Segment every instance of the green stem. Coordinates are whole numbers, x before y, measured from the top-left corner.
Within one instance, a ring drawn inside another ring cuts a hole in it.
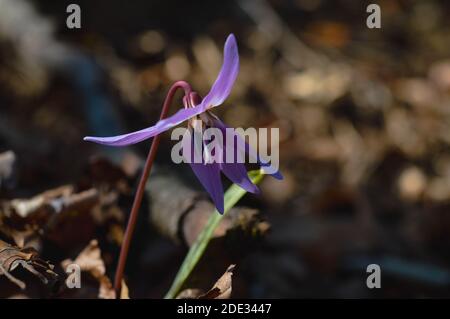
[[[193,245],[192,245],[181,266],[170,288],[165,297],[165,299],[170,299],[174,298],[181,288],[186,280],[189,276],[205,251],[208,244],[211,239],[214,232],[221,220],[234,205],[245,195],[246,191],[234,183],[226,192],[224,196],[224,214],[220,215],[216,210],[213,212],[204,228],[197,238]],[[264,175],[259,171],[252,171],[248,173],[253,183],[257,184],[261,181]]]

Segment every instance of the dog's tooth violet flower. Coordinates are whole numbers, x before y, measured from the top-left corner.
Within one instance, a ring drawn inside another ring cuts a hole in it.
[[[239,56],[235,38],[232,33],[227,39],[224,48],[224,61],[218,76],[210,91],[202,100],[196,92],[189,92],[183,99],[184,109],[180,110],[170,117],[159,121],[156,125],[132,133],[111,137],[95,137],[87,136],[83,140],[111,146],[124,146],[134,144],[155,136],[183,122],[188,120],[189,135],[183,139],[183,144],[193,151],[190,156],[200,153],[201,162],[195,161],[183,152],[183,156],[190,164],[195,174],[211,197],[218,211],[223,214],[224,208],[224,196],[220,172],[224,173],[230,180],[249,192],[258,193],[258,189],[248,177],[244,164],[237,161],[230,163],[224,160],[216,162],[205,160],[204,151],[205,145],[196,145],[194,136],[202,132],[204,128],[216,128],[223,133],[224,139],[220,144],[219,150],[223,159],[225,159],[227,152],[242,153],[247,153],[256,160],[263,169],[269,165],[261,160],[242,138],[236,134],[232,135],[235,140],[233,144],[226,140],[226,125],[210,112],[212,108],[221,105],[229,95],[237,76],[239,69]],[[282,178],[281,173],[277,172],[270,175],[278,179]],[[241,143],[236,143],[237,139]],[[240,149],[237,145],[241,145]]]

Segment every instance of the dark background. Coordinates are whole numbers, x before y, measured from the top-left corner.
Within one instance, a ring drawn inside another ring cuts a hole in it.
[[[207,92],[220,67],[223,43],[230,32],[236,34],[241,60],[240,74],[230,98],[214,112],[232,127],[280,127],[280,162],[284,180],[280,182],[267,176],[261,184],[262,196],[247,195],[239,204],[258,208],[271,225],[271,231],[258,245],[240,255],[240,245],[228,245],[226,253],[239,260],[233,296],[255,298],[304,298],[449,297],[450,273],[450,56],[449,4],[445,1],[377,1],[382,11],[382,29],[366,28],[366,2],[345,0],[245,1],[77,1],[82,11],[81,30],[70,30],[65,26],[67,1],[3,1],[0,6],[0,152],[13,151],[16,157],[16,176],[1,184],[1,198],[3,202],[30,197],[57,186],[69,184],[82,188],[92,158],[102,155],[123,166],[127,151],[144,158],[150,142],[119,150],[103,148],[81,141],[84,135],[112,135],[143,128],[157,122],[162,101],[171,83],[180,79],[187,80],[201,95]],[[144,215],[138,229],[126,273],[131,297],[158,298],[166,293],[187,249],[162,237]],[[100,242],[108,274],[112,278],[119,245],[108,237],[109,226],[97,225],[94,231],[64,247],[45,237],[41,243],[41,255],[55,264],[66,258],[74,258],[94,235]],[[166,132],[157,159],[158,164],[176,171],[195,188],[201,189],[187,166],[172,164],[170,158],[171,140]],[[371,263],[381,264],[383,288],[371,290],[366,287],[366,266]],[[129,191],[117,201],[119,233],[130,206],[135,177],[128,177]],[[228,265],[224,260],[209,260],[213,274],[204,274],[210,287]],[[16,292],[4,292],[2,297],[21,296],[48,297],[47,292]],[[14,243],[7,234],[1,234],[4,241]]]

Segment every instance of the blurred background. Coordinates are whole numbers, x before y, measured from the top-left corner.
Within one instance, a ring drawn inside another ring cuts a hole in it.
[[[73,1],[48,1],[0,0],[0,240],[20,248],[33,247],[42,259],[51,262],[61,277],[64,260],[74,260],[93,238],[98,242],[105,276],[112,278],[142,159],[146,156],[150,141],[126,148],[106,148],[81,141],[84,135],[109,136],[148,127],[156,122],[166,93],[173,81],[185,79],[201,94],[207,93],[221,66],[223,43],[230,32],[237,36],[241,62],[239,77],[227,102],[213,111],[232,127],[276,127],[280,129],[280,164],[285,180],[263,179],[261,196],[248,195],[238,204],[257,213],[258,236],[235,237],[231,231],[205,257],[186,288],[209,289],[232,262],[238,264],[233,277],[233,297],[256,298],[343,298],[450,297],[450,45],[449,3],[445,1],[374,0],[381,8],[381,30],[366,27],[368,1],[283,0],[183,1],[118,0],[75,1],[81,8],[81,29],[66,28],[66,6]],[[146,199],[127,265],[126,278],[131,298],[160,298],[167,291],[190,244],[162,234],[152,217],[151,198]],[[40,284],[30,273],[22,271],[28,288],[21,290],[4,276],[0,276],[0,297],[98,297],[106,279],[91,271],[92,287],[70,292]],[[162,180],[173,173],[191,189],[202,191],[188,165],[176,165],[170,160],[171,134],[165,132],[157,158],[157,171]],[[381,289],[366,288],[366,266],[372,263],[381,265]]]

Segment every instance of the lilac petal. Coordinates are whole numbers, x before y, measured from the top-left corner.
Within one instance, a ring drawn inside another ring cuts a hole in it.
[[[258,187],[254,184],[252,182],[248,176],[246,168],[244,164],[237,161],[237,152],[236,145],[235,141],[228,141],[225,129],[226,127],[224,123],[217,119],[221,123],[218,123],[218,128],[222,131],[223,139],[222,162],[220,165],[220,168],[225,175],[234,183],[238,185],[245,190],[249,192],[257,194],[260,192]],[[235,163],[226,163],[227,153],[231,151],[235,156]]]
[[[190,165],[195,174],[205,189],[211,197],[219,213],[224,214],[224,194],[221,180],[219,164],[215,163],[207,164],[200,163],[198,164],[194,163],[190,163]]]
[[[157,135],[189,119],[203,112],[205,107],[201,104],[196,107],[185,109],[180,110],[170,117],[159,121],[156,125],[134,132],[117,136],[109,137],[92,137],[90,136],[84,137],[84,140],[94,142],[100,144],[112,146],[122,146],[134,144]]]
[[[239,134],[236,133],[234,134],[235,140],[233,144],[235,157],[236,160],[236,155],[239,151],[243,153],[248,153],[251,158],[255,159],[259,166],[265,171],[267,170],[264,168],[273,168],[270,164],[262,159],[257,153]],[[216,117],[214,120],[214,125],[222,130],[225,137],[226,135],[226,129],[229,128],[228,126]],[[283,180],[283,176],[278,169],[275,173],[268,174],[279,180]]]
[[[224,194],[221,179],[219,163],[205,163],[203,156],[203,142],[198,143],[198,142],[195,138],[196,134],[202,134],[191,128],[190,130],[187,130],[183,137],[182,144],[183,142],[183,156],[190,165],[194,173],[204,188],[208,193],[213,201],[219,213],[223,214],[224,210]],[[185,154],[185,150],[189,150],[191,151]],[[198,162],[194,161],[198,158]]]
[[[238,134],[235,135],[239,142],[237,143],[236,143],[240,151],[244,152],[248,154],[250,158],[256,159],[256,161],[263,171],[267,173],[267,171],[272,171],[274,170],[271,164],[268,162],[262,159],[254,149]],[[283,180],[283,177],[279,170],[278,170],[274,173],[267,174],[279,180]]]
[[[259,188],[254,184],[252,182],[249,178],[244,164],[240,163],[221,163],[220,167],[223,173],[234,183],[238,185],[242,188],[247,191],[255,194],[259,194],[260,192]]]
[[[212,87],[210,91],[203,100],[203,104],[208,108],[220,105],[229,95],[236,79],[239,71],[239,57],[238,50],[235,38],[233,34],[230,34],[227,39],[225,43],[224,50],[224,57],[222,66],[218,76]]]
[[[265,162],[258,157],[257,159],[258,163],[262,169],[264,171],[265,171],[265,167],[271,167],[271,165],[270,164]],[[283,176],[279,170],[274,173],[270,174],[270,175],[279,180],[283,180],[284,177]]]
[[[224,62],[217,78],[210,91],[199,105],[193,108],[185,109],[180,110],[172,116],[160,121],[154,126],[130,133],[122,135],[110,137],[96,137],[88,136],[83,139],[100,144],[112,146],[122,146],[134,144],[159,134],[204,111],[208,108],[219,105],[227,98],[236,79],[239,69],[239,58],[236,40],[233,34],[229,34],[224,47]]]

